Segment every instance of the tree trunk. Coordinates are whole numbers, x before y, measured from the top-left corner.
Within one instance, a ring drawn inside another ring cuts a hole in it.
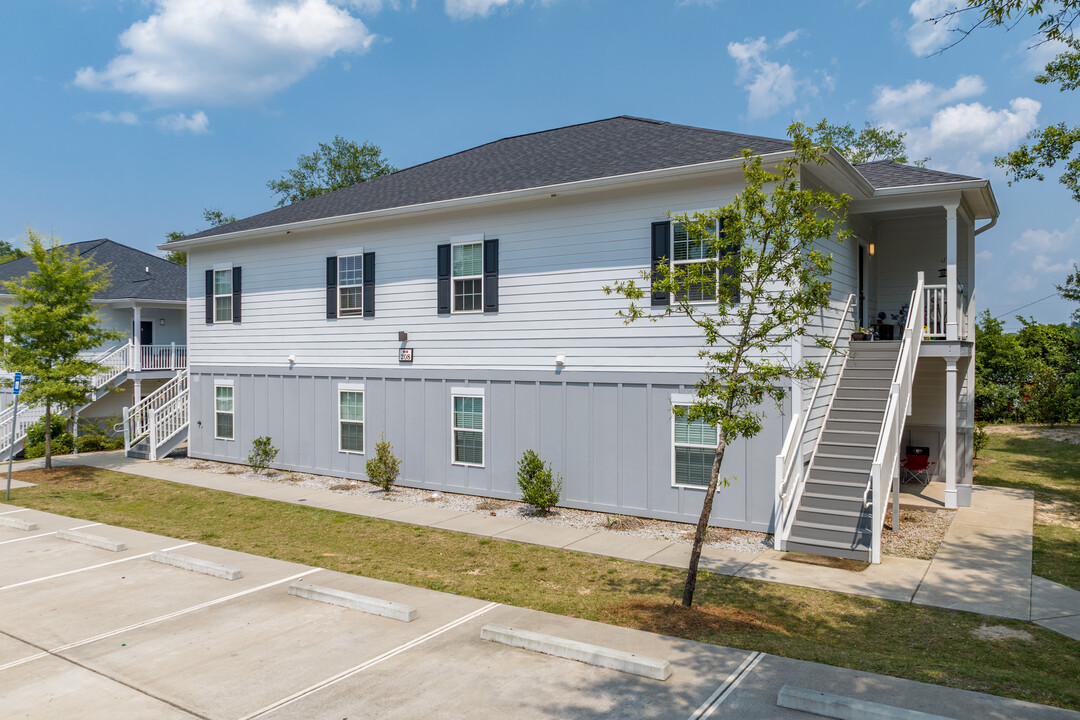
[[[52,468],[51,453],[51,403],[46,403],[45,422],[45,462],[44,466],[47,470]]]
[[[682,605],[687,608],[691,607],[696,586],[698,567],[702,548],[705,540],[714,499],[718,486],[720,469],[726,449],[726,437],[722,429],[718,428],[718,441],[709,483],[704,500],[702,511],[697,524],[682,600]]]

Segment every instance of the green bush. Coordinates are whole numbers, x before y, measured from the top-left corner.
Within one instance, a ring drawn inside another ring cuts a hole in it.
[[[120,415],[102,418],[79,418],[78,423],[78,436],[76,440],[76,447],[79,453],[118,449],[123,447],[123,435],[117,435],[113,429],[122,420]]]
[[[973,432],[973,458],[977,459],[980,453],[989,441],[989,436],[985,429],[986,423],[980,422],[975,425]]]
[[[280,451],[273,445],[271,436],[263,436],[254,439],[252,443],[252,449],[247,458],[248,463],[253,469],[256,474],[266,470],[277,456]]]
[[[393,445],[386,441],[384,435],[380,432],[380,439],[376,444],[376,452],[375,457],[368,460],[365,465],[366,472],[370,481],[378,486],[386,492],[390,491],[400,472],[401,461],[393,453]]]
[[[52,455],[70,454],[74,448],[74,437],[67,429],[67,415],[51,414],[51,428],[50,437]],[[45,457],[45,418],[43,417],[27,429],[27,435],[25,443],[24,456],[28,459]]]
[[[562,488],[562,477],[557,475],[553,477],[549,464],[543,462],[536,452],[530,449],[524,452],[520,461],[517,475],[518,483],[521,493],[522,501],[530,505],[540,514],[547,514],[559,501]]]

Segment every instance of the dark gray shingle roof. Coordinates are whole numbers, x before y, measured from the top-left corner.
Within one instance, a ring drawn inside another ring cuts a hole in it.
[[[110,266],[110,284],[94,296],[98,300],[115,299],[167,300],[182,301],[186,299],[186,268],[151,254],[105,239],[66,244],[62,246],[81,257],[90,257],[96,264]],[[0,281],[8,281],[27,275],[35,270],[36,266],[30,258],[20,258],[0,265]]]
[[[877,189],[964,181],[979,180],[979,178],[901,164],[890,160],[858,164],[854,167]]]
[[[729,159],[747,148],[761,154],[791,149],[789,141],[686,126],[639,118],[619,117],[502,139],[393,173],[373,180],[197,233],[188,238],[210,237],[221,234],[365,212],[620,175]]]

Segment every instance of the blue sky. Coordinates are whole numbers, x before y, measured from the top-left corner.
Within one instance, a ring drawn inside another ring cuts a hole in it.
[[[1078,97],[1038,85],[1031,79],[1054,48],[1031,49],[1031,26],[980,32],[942,54],[931,54],[956,36],[921,20],[950,5],[949,0],[750,3],[732,0],[72,0],[0,3],[0,239],[19,241],[28,225],[69,242],[105,237],[151,251],[170,231],[203,229],[202,208],[217,208],[242,217],[272,208],[276,200],[265,184],[295,165],[296,158],[337,135],[378,144],[391,162],[402,168],[499,138],[623,114],[781,138],[791,121],[878,122],[906,133],[913,157],[931,156],[931,167],[991,178],[1003,213],[998,226],[978,238],[978,304],[1017,327],[1011,311],[1052,293],[1080,256],[1080,207],[1056,178],[1009,187],[992,161],[1037,127],[1075,118]],[[1043,322],[1061,322],[1073,308],[1053,297],[1020,310]]]

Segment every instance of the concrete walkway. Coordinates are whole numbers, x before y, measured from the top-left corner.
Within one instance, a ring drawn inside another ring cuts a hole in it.
[[[714,573],[896,601],[974,612],[997,617],[1031,620],[1080,641],[1080,592],[1031,575],[1031,555],[1034,500],[1031,491],[976,486],[971,507],[959,509],[933,561],[885,556],[882,563],[858,572],[787,561],[779,551],[748,553],[705,547],[700,567]],[[509,540],[685,569],[691,552],[689,543],[640,538],[608,531],[555,526],[520,518],[493,517],[477,513],[406,504],[198,470],[124,457],[121,451],[53,458],[56,465],[86,465],[199,487],[504,540]],[[936,506],[939,502],[934,485],[914,497],[905,492],[900,501],[905,505]],[[41,467],[41,460],[18,463],[18,469]]]

